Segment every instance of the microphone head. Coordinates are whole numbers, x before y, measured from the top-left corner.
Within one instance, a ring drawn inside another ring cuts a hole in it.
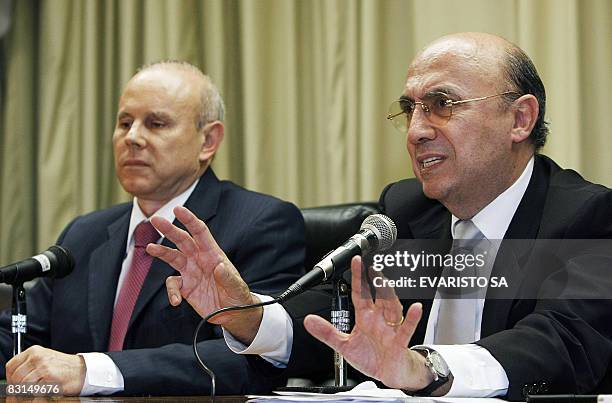
[[[397,229],[393,221],[385,215],[381,214],[374,214],[366,217],[361,226],[361,230],[367,229],[373,232],[378,240],[378,244],[375,250],[382,251],[390,248],[396,240],[397,236]]]
[[[52,245],[46,252],[50,253],[46,256],[51,257],[56,261],[52,263],[52,267],[54,268],[50,274],[53,278],[62,278],[66,276],[71,273],[74,268],[75,264],[74,259],[70,252],[62,246],[56,245]]]

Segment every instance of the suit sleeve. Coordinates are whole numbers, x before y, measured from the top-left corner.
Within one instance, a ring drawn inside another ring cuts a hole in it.
[[[252,221],[239,239],[238,246],[232,253],[225,252],[254,292],[270,295],[283,291],[287,287],[303,273],[304,248],[304,225],[302,215],[296,207],[288,203],[276,202],[272,208],[263,209]],[[210,390],[210,380],[207,374],[198,367],[190,344],[180,344],[176,343],[157,348],[128,350],[108,353],[120,370],[125,380],[124,395],[158,394],[171,395],[208,394]],[[198,342],[198,350],[205,363],[216,373],[217,394],[263,393],[271,390],[280,379],[263,377],[255,368],[246,357],[233,353],[226,345],[220,328],[207,325],[211,339]]]
[[[319,315],[329,321],[332,296],[332,285],[326,284],[314,288],[305,292],[286,302],[284,307],[291,318],[293,326],[293,337],[291,355],[286,369],[281,370],[273,367],[268,363],[258,357],[250,356],[250,361],[262,371],[267,372],[269,376],[304,377],[317,382],[326,381],[334,377],[333,358],[333,350],[309,334],[302,323],[306,315],[311,314]],[[383,191],[379,202],[383,208],[383,203],[388,190],[394,184],[389,184]],[[362,378],[364,376],[355,372],[350,374],[351,378],[356,379]],[[346,271],[345,276],[347,281],[350,282],[350,271]]]
[[[299,210],[290,203],[278,203],[274,209],[264,209],[246,232],[242,236],[235,254],[229,258],[240,272],[241,276],[248,284],[252,292],[271,295],[281,293],[304,273],[305,243],[305,237],[304,220]]]
[[[569,238],[601,238],[577,241],[567,240],[562,269],[554,272],[543,281],[540,290],[562,290],[558,298],[540,299],[536,301],[533,311],[520,320],[511,328],[481,339],[477,344],[487,349],[504,368],[509,379],[508,398],[512,400],[522,400],[527,393],[569,393],[584,394],[599,390],[597,385],[602,385],[612,358],[612,322],[609,315],[612,310],[612,277],[609,272],[612,265],[612,250],[609,246],[612,235],[612,220],[610,214],[612,210],[612,191],[600,195],[596,195],[582,208],[565,235]]]
[[[293,300],[286,303],[285,307],[292,318],[293,324],[293,346],[287,369],[287,377],[303,377],[322,380],[333,378],[333,350],[316,339],[305,330],[303,323],[304,317],[309,314],[316,314],[331,322],[330,313],[332,294],[330,286],[323,286],[306,292],[298,296]]]
[[[291,352],[286,368],[278,368],[262,358],[258,355],[242,355],[249,360],[249,364],[258,372],[264,374],[268,379],[272,379],[277,384],[285,384],[288,377],[299,377],[306,378],[319,382],[333,378],[333,351],[308,333],[303,324],[304,317],[309,314],[319,315],[330,321],[331,288],[327,285],[303,292],[282,305],[291,318],[293,330]]]

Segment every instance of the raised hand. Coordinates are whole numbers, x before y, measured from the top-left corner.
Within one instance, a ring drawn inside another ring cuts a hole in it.
[[[342,354],[353,367],[365,374],[381,381],[388,387],[410,390],[419,390],[433,382],[433,376],[426,366],[422,355],[407,348],[409,342],[422,315],[422,307],[420,303],[412,304],[406,314],[406,318],[402,320],[402,306],[393,290],[380,291],[386,294],[373,301],[369,288],[364,287],[362,281],[362,265],[361,258],[357,256],[351,261],[352,281],[352,301],[355,308],[355,325],[350,334],[340,332],[329,322],[318,316],[310,315],[305,318],[304,325],[313,336]]]
[[[166,284],[169,300],[173,306],[179,305],[183,298],[203,317],[220,308],[237,305],[256,303],[260,300],[252,295],[236,269],[215,241],[206,225],[187,209],[181,206],[174,209],[175,217],[186,226],[188,232],[181,229],[161,217],[152,217],[151,222],[159,232],[176,245],[178,250],[157,244],[149,244],[146,249],[149,254],[164,261],[178,271],[182,275],[168,277]],[[221,325],[235,337],[248,345],[255,336],[261,322],[263,312],[260,308],[221,314],[211,319],[212,323]]]

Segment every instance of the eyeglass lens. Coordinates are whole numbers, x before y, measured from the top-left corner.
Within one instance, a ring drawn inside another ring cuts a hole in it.
[[[435,125],[443,125],[447,123],[452,114],[452,102],[447,96],[440,94],[433,94],[425,97],[420,101],[414,101],[409,99],[403,98],[393,103],[390,107],[388,117],[397,129],[403,132],[407,131],[411,121],[415,108],[420,107],[428,120]]]

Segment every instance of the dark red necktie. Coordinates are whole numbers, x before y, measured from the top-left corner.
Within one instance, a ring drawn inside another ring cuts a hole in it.
[[[159,234],[148,220],[137,225],[134,231],[134,239],[135,243],[132,261],[121,288],[119,296],[116,302],[113,314],[110,337],[108,347],[108,351],[122,351],[125,337],[135,304],[151,265],[153,257],[147,254],[145,250],[146,246],[150,243],[156,242],[160,238]]]

